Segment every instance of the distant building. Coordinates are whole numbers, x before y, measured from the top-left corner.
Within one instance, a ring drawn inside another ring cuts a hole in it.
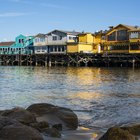
[[[33,52],[33,37],[31,36],[26,36],[20,35],[15,38],[15,42],[1,42],[0,45],[0,54],[32,54]]]
[[[67,49],[67,53],[93,53],[93,46],[94,36],[90,33],[81,33],[79,34],[78,35],[78,40],[73,42],[68,42]]]
[[[0,54],[8,54],[9,52],[10,47],[16,42],[11,42],[13,41],[9,42],[0,42]]]
[[[46,34],[39,34],[35,36],[33,41],[34,51],[35,54],[44,54],[48,53],[48,49],[47,42]]]
[[[67,31],[55,30],[51,32],[46,35],[47,44],[49,51],[49,53],[61,53],[59,54],[66,53],[67,51],[67,43],[72,42],[76,42],[77,40],[77,36],[79,33],[80,32],[71,31]]]
[[[106,34],[106,41],[103,43],[102,44],[104,48],[104,52],[111,53],[140,53],[139,41],[140,39],[140,29],[138,27],[134,26],[130,26],[122,24],[120,24],[115,27],[111,28]]]
[[[33,38],[35,37],[31,36],[28,36],[20,35],[16,37],[15,42],[11,47],[10,45],[10,52],[13,54],[32,54],[33,52]]]

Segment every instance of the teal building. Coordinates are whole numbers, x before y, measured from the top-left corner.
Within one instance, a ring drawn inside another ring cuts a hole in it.
[[[0,54],[32,54],[34,50],[33,45],[33,38],[35,37],[31,36],[28,36],[20,35],[15,38],[15,42],[1,42],[0,45]]]

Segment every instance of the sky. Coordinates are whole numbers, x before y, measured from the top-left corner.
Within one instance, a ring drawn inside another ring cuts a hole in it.
[[[73,30],[81,32],[93,32],[108,29],[109,26],[115,26],[119,24],[136,25],[140,26],[140,12],[139,8],[140,4],[140,0],[0,0],[0,41],[14,41],[16,36],[20,34],[27,35],[35,35],[39,33],[47,33],[55,29],[73,31]]]

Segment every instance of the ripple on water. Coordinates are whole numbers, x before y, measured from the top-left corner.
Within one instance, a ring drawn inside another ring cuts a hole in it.
[[[70,108],[76,112],[79,118],[80,124],[82,124],[89,127],[102,128],[106,129],[107,128],[114,125],[120,125],[132,123],[140,122],[140,79],[139,77],[140,73],[140,69],[135,69],[135,70],[123,68],[119,69],[120,68],[72,68],[54,67],[50,68],[40,67],[4,67],[0,66],[0,73],[0,109],[5,109],[13,107],[18,106],[26,107],[33,103],[45,102]]]

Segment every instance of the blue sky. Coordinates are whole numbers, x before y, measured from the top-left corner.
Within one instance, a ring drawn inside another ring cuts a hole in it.
[[[140,4],[140,0],[0,0],[0,41],[5,41],[14,40],[16,36],[20,34],[29,35],[34,35],[38,33],[46,33],[51,31],[55,29],[68,30],[72,30],[90,32],[94,32],[102,29],[106,29],[112,25],[114,26],[120,23],[124,24],[133,25],[140,25],[140,12],[139,8]]]

